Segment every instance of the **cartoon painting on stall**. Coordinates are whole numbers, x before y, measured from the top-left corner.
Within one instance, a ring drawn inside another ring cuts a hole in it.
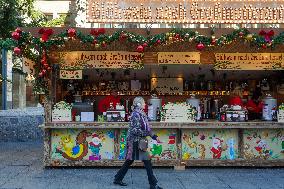
[[[201,130],[194,129],[190,130],[183,130],[182,137],[182,160],[197,159],[228,159],[232,160],[238,157],[238,134],[237,130],[223,130],[225,129],[215,130],[203,129]]]
[[[151,139],[150,137],[148,138],[149,144],[149,148],[148,148],[151,159],[155,160],[166,159],[176,159],[177,157],[176,135],[176,131],[172,129],[161,129],[157,130],[153,130],[155,134],[156,134],[160,137],[161,143],[157,143],[156,141]],[[125,155],[126,141],[127,130],[122,130],[119,140],[120,142],[120,150],[119,159],[124,159]]]
[[[265,129],[247,129],[245,130],[244,131],[244,158],[247,159],[266,159],[264,160],[271,159],[269,160],[276,159],[284,159],[284,129],[273,130]]]
[[[51,145],[52,149],[51,154],[52,159],[63,160],[74,160],[72,161],[81,160],[85,160],[94,161],[104,159],[113,159],[114,155],[114,130],[108,130],[104,129],[100,130],[89,129],[85,130],[81,129],[56,129],[52,131],[51,136]]]

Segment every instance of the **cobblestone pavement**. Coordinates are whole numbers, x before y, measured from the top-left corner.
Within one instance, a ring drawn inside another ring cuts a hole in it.
[[[122,187],[112,185],[113,177],[118,168],[69,168],[45,169],[42,164],[43,146],[41,142],[0,142],[0,189],[44,189],[48,188],[57,189],[61,188],[72,189],[118,189]],[[284,168],[213,168],[189,168],[184,171],[176,171],[171,168],[155,168],[154,171],[158,179],[161,186],[166,189],[243,189],[284,189]],[[140,168],[130,169],[124,181],[130,184],[122,189],[138,189],[149,188],[147,182],[146,171]]]

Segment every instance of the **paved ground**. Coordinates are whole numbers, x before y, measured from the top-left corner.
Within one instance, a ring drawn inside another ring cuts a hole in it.
[[[42,145],[40,142],[32,143],[27,142],[17,143],[12,143],[0,143],[0,189],[14,189],[18,188],[31,189],[43,189],[48,188],[57,189],[61,188],[72,189],[120,189],[112,184],[113,177],[117,169],[109,168],[102,169],[92,168],[45,169],[42,165]],[[257,168],[190,168],[185,171],[175,171],[169,168],[158,168],[154,170],[161,186],[167,189],[226,189],[284,189],[284,168],[265,168],[261,169]],[[146,173],[145,169],[131,169],[124,180],[130,185],[123,189],[139,189],[148,188]]]

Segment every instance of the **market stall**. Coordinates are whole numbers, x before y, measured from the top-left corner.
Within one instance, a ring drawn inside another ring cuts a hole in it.
[[[171,30],[154,30],[150,37],[143,30],[121,31],[94,29],[87,35],[87,29],[76,30],[72,28],[55,35],[48,29],[43,29],[32,39],[39,52],[35,72],[38,86],[47,95],[44,102],[45,110],[45,124],[41,126],[44,131],[44,166],[118,166],[123,162],[129,116],[131,112],[131,100],[136,96],[143,96],[147,102],[146,110],[153,128],[163,143],[157,143],[150,139],[149,151],[155,166],[174,166],[178,168],[190,166],[284,166],[284,136],[283,109],[280,105],[284,100],[281,76],[284,62],[282,49],[283,43],[283,33],[276,31],[265,36],[263,32],[249,31],[245,29],[233,30],[221,30],[213,34],[208,28],[198,32],[187,29]],[[247,103],[252,98],[256,87],[262,94],[263,104],[260,111],[251,113]],[[230,100],[237,91],[243,104],[230,104]],[[31,55],[25,51],[24,56]],[[139,161],[134,165],[142,165]]]

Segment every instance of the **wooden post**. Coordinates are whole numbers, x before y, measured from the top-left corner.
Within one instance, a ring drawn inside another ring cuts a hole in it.
[[[238,149],[239,159],[244,159],[244,148],[243,133],[243,129],[238,129],[238,140],[239,138],[238,145]]]
[[[177,153],[178,157],[177,155],[178,160],[177,163],[178,161],[177,165],[174,166],[174,170],[184,171],[185,169],[185,164],[183,163],[182,156],[182,143],[181,136],[182,138],[182,133],[181,129],[177,129]]]

